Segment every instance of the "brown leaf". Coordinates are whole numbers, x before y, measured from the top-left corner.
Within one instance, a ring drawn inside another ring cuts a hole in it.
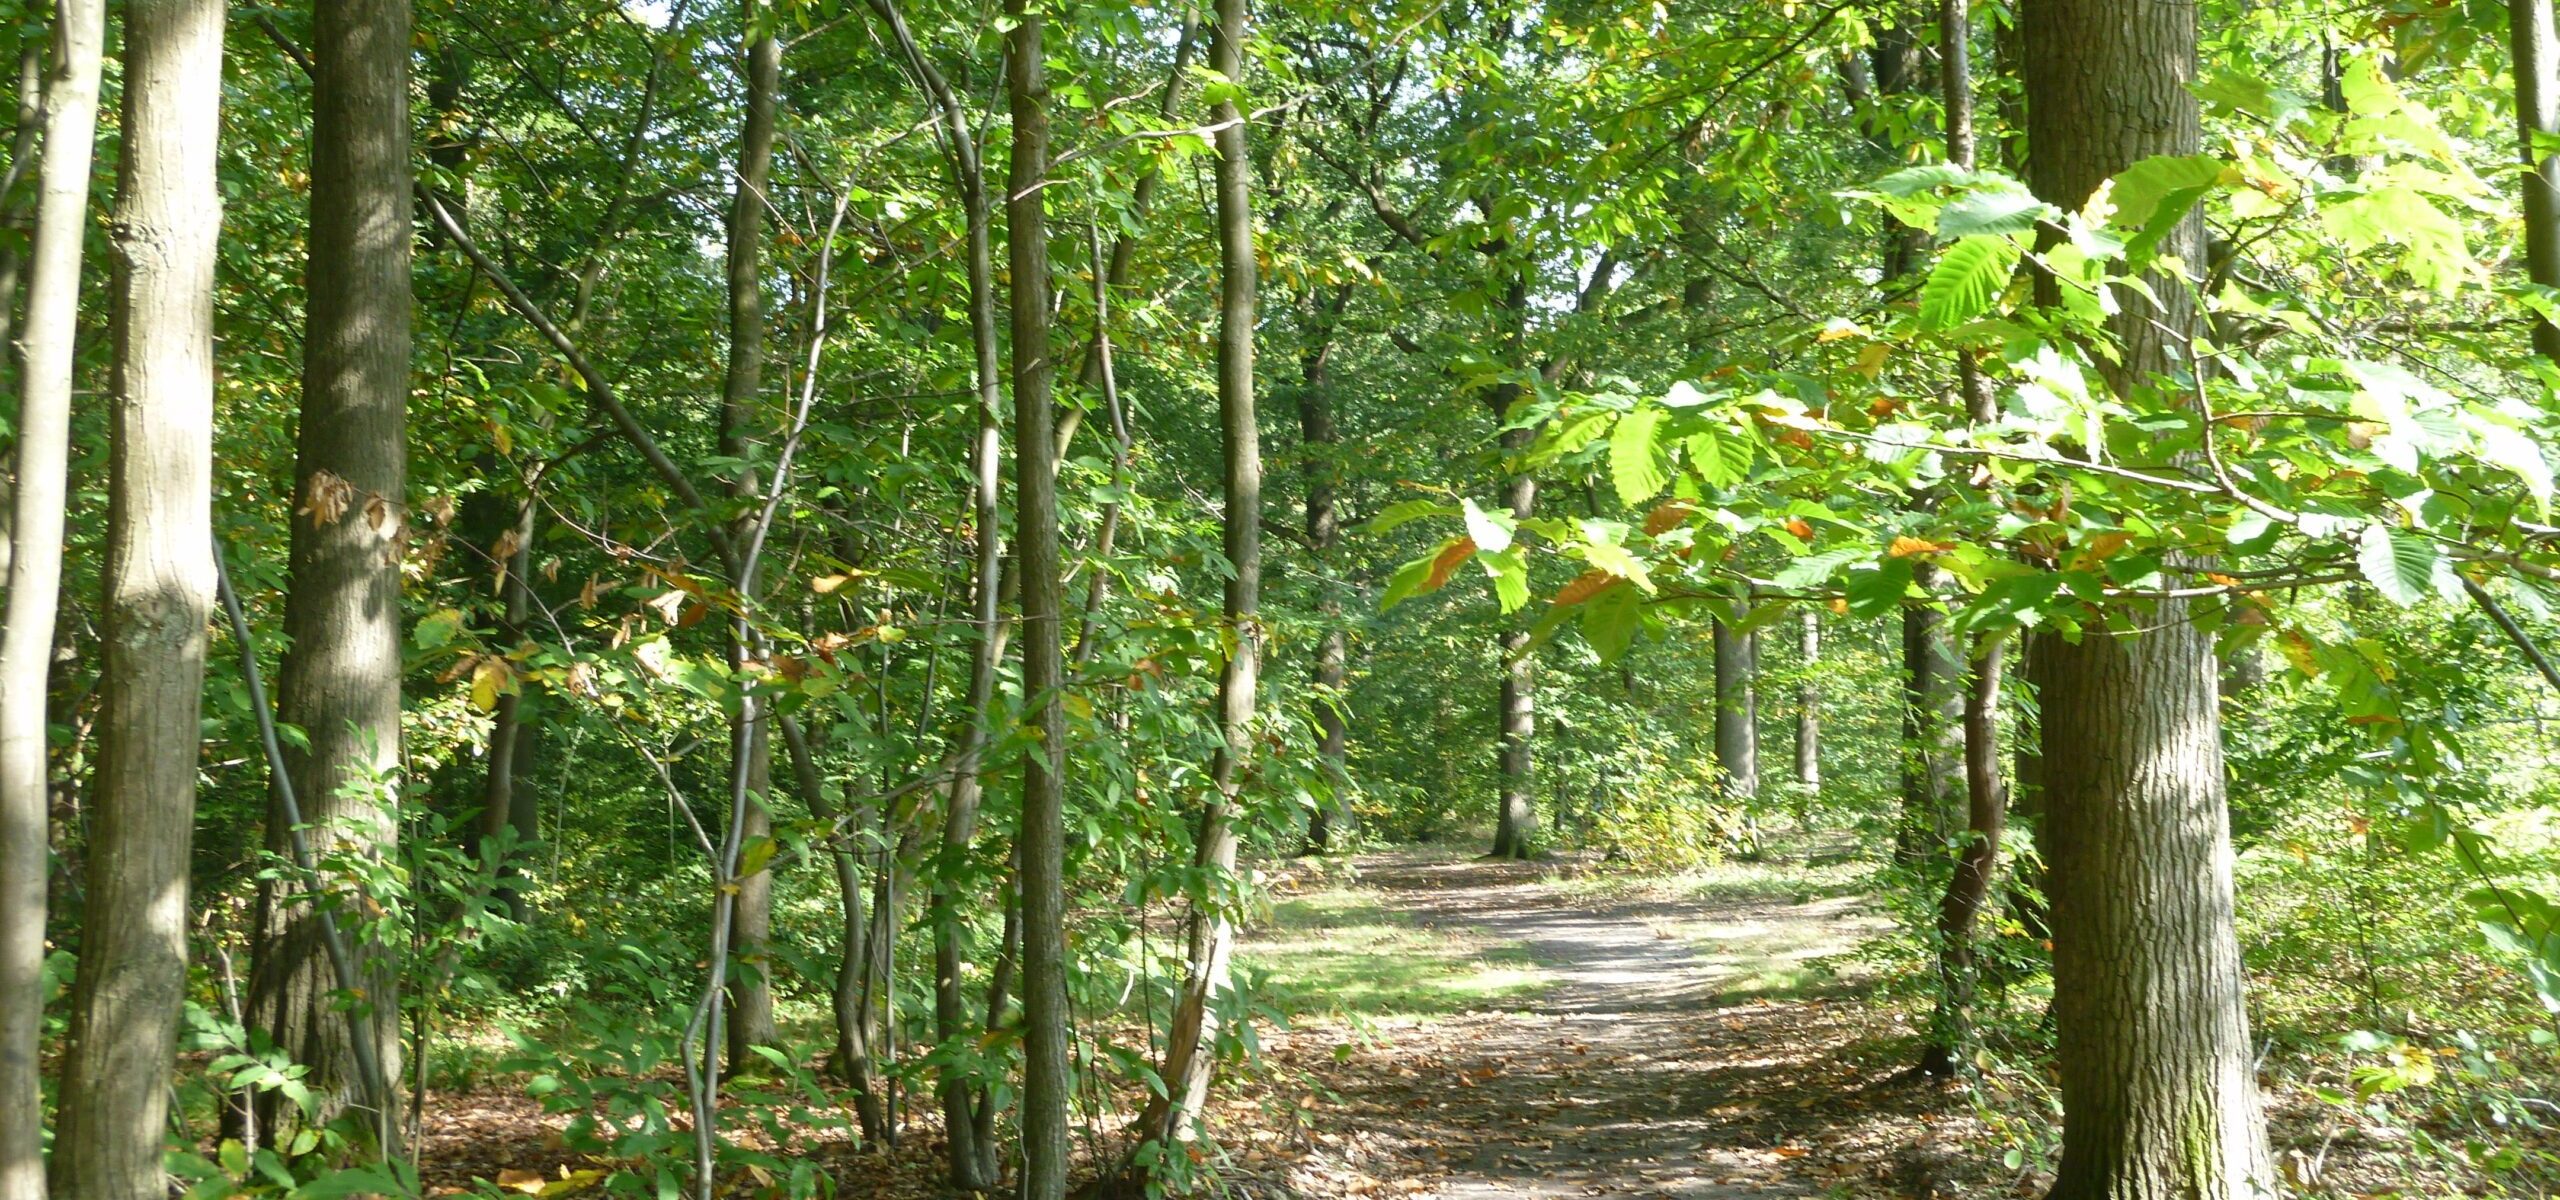
[[[1695,510],[1695,505],[1691,501],[1675,499],[1658,506],[1649,513],[1644,523],[1644,532],[1649,536],[1657,537],[1682,525]]]
[[[1436,590],[1444,586],[1459,568],[1477,552],[1477,544],[1472,537],[1461,537],[1443,550],[1433,562],[1429,573],[1421,590],[1427,592]]]
[[[1552,603],[1560,607],[1567,607],[1584,603],[1622,580],[1607,571],[1592,569],[1585,572],[1563,587],[1554,597]]]
[[[337,523],[353,503],[355,489],[351,483],[324,468],[312,471],[305,484],[303,505],[297,510],[297,515],[311,516],[314,527],[325,527]]]

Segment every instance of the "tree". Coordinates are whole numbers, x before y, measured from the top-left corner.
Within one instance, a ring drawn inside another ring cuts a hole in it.
[[[2529,279],[2542,286],[2560,285],[2560,157],[2545,142],[2560,134],[2560,32],[2556,32],[2551,0],[2509,0],[2510,42],[2522,158],[2528,169],[2523,176],[2523,217]],[[2535,320],[2533,350],[2544,358],[2560,362],[2560,326],[2546,317]]]
[[[125,7],[121,162],[115,220],[118,273],[109,526],[105,569],[100,762],[85,877],[85,904],[51,1175],[55,1195],[78,1200],[153,1197],[166,1193],[161,1159],[177,1030],[186,991],[189,879],[200,740],[200,695],[215,582],[211,517],[214,393],[213,284],[222,216],[216,177],[225,6],[218,0],[134,0]]]
[[[48,869],[47,704],[62,567],[81,263],[85,244],[104,36],[104,0],[67,0],[56,7],[52,66],[44,73],[42,162],[26,309],[10,520],[5,624],[0,626],[0,1195],[15,1200],[41,1200],[43,1193],[41,1054]],[[30,150],[23,123],[17,148]]]
[[[2144,605],[2128,601],[2090,614],[2077,638],[2040,636],[2030,658],[2041,703],[2044,827],[2052,906],[2057,1054],[2065,1112],[2063,1156],[2052,1193],[2056,1200],[2259,1197],[2276,1192],[2257,1095],[2233,909],[2232,869],[2212,637],[2194,623],[2187,601],[2167,598]],[[2031,184],[2043,200],[2073,210],[2110,177],[2149,156],[2197,153],[2196,9],[2182,5],[2123,5],[2104,0],[2038,0],[2022,9]],[[2182,286],[2156,277],[2155,302],[2129,296],[2107,326],[2122,348],[2107,381],[2120,395],[2161,385],[2196,314]],[[2190,211],[2169,234],[2174,253],[2201,262],[2202,221]]]
[[[1712,628],[1715,711],[1713,723],[1716,760],[1728,798],[1747,804],[1758,795],[1759,783],[1756,676],[1758,664],[1758,631],[1736,632],[1729,623],[1718,618]]]
[[[1064,863],[1065,676],[1052,388],[1050,270],[1045,211],[1049,147],[1046,15],[1032,0],[1007,0],[1007,86],[1012,123],[1007,199],[1013,397],[1015,408],[1016,563],[1021,576],[1022,680],[1031,744],[1025,752],[1016,863],[1022,916],[1024,1056],[1021,1123],[1023,1200],[1060,1200],[1065,1194],[1069,1147],[1066,1114],[1069,1092]]]
[[[755,469],[747,464],[754,451],[765,337],[761,257],[774,139],[781,52],[768,9],[748,0],[741,7],[746,105],[728,225],[728,323],[727,356],[720,417],[721,456],[735,464],[730,493],[742,508],[740,541],[751,528],[754,504],[762,495]],[[741,969],[731,982],[726,1047],[732,1071],[752,1061],[750,1047],[775,1043],[776,1034],[767,946],[771,936],[774,876],[761,868],[738,881],[734,937]],[[747,791],[745,838],[770,838],[772,828],[769,810],[771,755],[770,725],[759,704],[732,734],[732,744],[743,757]],[[742,671],[752,648],[733,632],[729,646],[732,669]],[[757,597],[747,593],[739,602],[751,610]]]
[[[285,629],[289,642],[279,673],[279,719],[304,733],[286,757],[317,859],[381,860],[396,844],[403,652],[401,560],[411,522],[407,494],[407,411],[411,354],[412,136],[409,120],[410,0],[328,0],[315,8],[311,54],[312,148],[304,349]],[[313,910],[271,882],[260,891],[249,1019],[310,1068],[323,1121],[357,1098],[360,1083]],[[372,1027],[386,1078],[401,1078],[394,948],[365,935],[356,939]],[[263,1092],[259,1125],[270,1132],[292,1127],[278,1092]],[[287,851],[287,819],[271,807],[266,840],[279,855]]]

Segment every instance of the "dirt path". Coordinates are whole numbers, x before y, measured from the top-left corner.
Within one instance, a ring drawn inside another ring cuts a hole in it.
[[[1449,1198],[1621,1196],[1699,1198],[1928,1191],[1932,1091],[1897,1079],[1893,1031],[1863,1000],[1849,953],[1882,923],[1852,897],[1618,898],[1558,887],[1542,868],[1397,854],[1363,860],[1360,889],[1437,937],[1515,948],[1547,985],[1529,996],[1450,1015],[1303,1018],[1272,1040],[1280,1081],[1260,1101],[1295,1105],[1298,1145],[1285,1170],[1292,1188],[1305,1196],[1417,1195]]]

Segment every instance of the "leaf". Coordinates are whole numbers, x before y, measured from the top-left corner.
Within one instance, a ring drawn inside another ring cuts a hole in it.
[[[2059,215],[2059,211],[2023,188],[2008,185],[1999,187],[1978,188],[1961,195],[1941,210],[1936,228],[1940,237],[1954,239],[1978,235],[2006,235],[2032,230],[2040,221]]]
[[[1844,586],[1849,614],[1861,618],[1873,618],[1899,610],[1914,576],[1911,558],[1887,558],[1872,569],[1852,570],[1846,578]]]
[[[471,672],[470,698],[473,706],[481,712],[494,711],[498,697],[503,693],[512,694],[517,690],[512,671],[504,659],[493,654],[479,658]]]
[[[1977,235],[1955,242],[1941,257],[1922,287],[1918,314],[1924,328],[1946,330],[1966,323],[1986,312],[2006,285],[2020,254],[2017,244],[2004,237]]]
[[[1582,604],[1602,592],[1623,582],[1617,575],[1595,568],[1586,571],[1558,591],[1551,601],[1554,606],[1565,607]]]
[[[741,849],[735,877],[739,879],[749,878],[762,872],[778,854],[780,846],[772,837],[759,835],[748,839]]]
[[[432,650],[441,648],[451,643],[461,630],[465,622],[463,615],[456,609],[446,608],[437,611],[419,620],[412,634],[413,642],[422,649]]]
[[[1649,595],[1655,588],[1645,567],[1622,545],[1594,540],[1583,547],[1586,560],[1594,567],[1631,582]]]
[[[1463,518],[1469,536],[1476,545],[1487,553],[1501,553],[1511,547],[1515,522],[1509,513],[1489,513],[1470,498],[1462,501]]]
[[[1414,499],[1397,503],[1383,510],[1366,525],[1366,533],[1382,534],[1414,520],[1426,517],[1456,515],[1456,511],[1444,503],[1425,499]]]
[[[1779,587],[1790,589],[1810,588],[1827,584],[1838,571],[1853,564],[1868,561],[1873,551],[1865,547],[1849,547],[1795,559],[1778,572],[1774,581]]]
[[[1479,559],[1492,580],[1501,611],[1505,614],[1516,612],[1526,605],[1530,596],[1526,562],[1517,550],[1482,554]]]
[[[1684,524],[1697,507],[1693,502],[1683,499],[1676,499],[1658,506],[1648,513],[1642,527],[1648,537],[1658,537]]]
[[[2441,558],[2433,542],[2401,532],[2379,523],[2368,526],[2362,537],[2357,560],[2360,571],[2388,600],[2405,607],[2418,603],[2433,589],[2435,572]]]
[[[1656,435],[1668,414],[1666,410],[1648,405],[1623,415],[1610,433],[1610,465],[1613,484],[1622,503],[1631,507],[1641,504],[1659,492],[1668,483],[1669,473]]]
[[[1459,538],[1445,545],[1431,561],[1431,566],[1420,590],[1425,593],[1437,590],[1445,585],[1458,568],[1477,552],[1479,545],[1471,538]]]
[[[2143,159],[2115,175],[2106,193],[2116,212],[2108,223],[2119,229],[2146,230],[2166,213],[2173,225],[2198,196],[2222,179],[2228,167],[2223,161],[2209,156],[2159,156]]]
[[[1603,591],[1582,608],[1581,628],[1584,636],[1603,663],[1613,662],[1623,656],[1630,647],[1641,624],[1641,600],[1634,588],[1614,587]]]

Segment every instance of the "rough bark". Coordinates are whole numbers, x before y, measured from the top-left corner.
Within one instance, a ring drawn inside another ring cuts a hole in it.
[[[1030,0],[1006,0],[1005,13],[1015,24],[1006,36],[1008,97],[1012,126],[1007,199],[1016,456],[1016,558],[1020,575],[1023,691],[1033,744],[1024,755],[1022,808],[1017,848],[1023,931],[1024,1077],[1022,1115],[1022,1200],[1059,1200],[1065,1193],[1068,1166],[1069,1020],[1065,983],[1063,781],[1065,749],[1062,587],[1054,460],[1056,449],[1052,403],[1051,288],[1045,205],[1049,142],[1049,88],[1045,68],[1045,12]]]
[[[1923,1073],[1942,1076],[1953,1074],[1965,1042],[1965,1024],[1973,990],[1974,953],[1972,929],[1997,869],[2008,801],[2000,770],[1998,719],[2005,651],[2005,635],[1987,635],[1979,645],[1966,691],[1963,719],[1967,820],[1966,840],[1940,902],[1937,926],[1939,945],[1939,1001],[1920,1065]]]
[[[1758,795],[1759,779],[1755,683],[1758,652],[1757,633],[1736,634],[1724,620],[1716,620],[1711,631],[1714,667],[1714,742],[1719,774],[1727,798],[1746,802]]]
[[[221,217],[216,168],[224,7],[218,0],[130,0],[125,9],[121,171],[113,237],[119,260],[100,707],[101,746],[85,876],[86,900],[51,1171],[54,1194],[78,1200],[142,1200],[166,1194],[161,1161],[177,1029],[185,994],[189,872],[200,739],[200,695],[215,580],[211,520],[213,390],[212,289]]]
[[[1239,850],[1234,818],[1251,749],[1263,639],[1259,618],[1262,472],[1254,380],[1258,276],[1252,204],[1252,166],[1242,111],[1232,94],[1215,104],[1216,216],[1220,257],[1217,374],[1223,469],[1223,549],[1232,569],[1224,590],[1222,623],[1227,652],[1218,691],[1220,745],[1213,763],[1213,791],[1199,817],[1193,863],[1200,890],[1194,894],[1186,929],[1186,972],[1168,1034],[1164,1071],[1168,1094],[1152,1102],[1140,1130],[1160,1142],[1190,1140],[1205,1106],[1213,1072],[1216,1023],[1212,1008],[1216,994],[1227,989],[1235,929],[1227,890]],[[1239,85],[1245,78],[1244,44],[1249,36],[1246,0],[1216,0],[1210,68]]]
[[[104,0],[68,0],[57,7],[52,67],[44,74],[44,137],[28,288],[10,518],[5,625],[0,623],[0,1198],[40,1200],[44,1194],[40,1052],[48,870],[47,685],[58,616],[75,343],[104,39]],[[21,95],[22,131],[33,127],[25,110],[32,97]],[[20,163],[30,148],[22,135],[17,146]]]
[[[720,427],[722,457],[743,464],[753,455],[765,345],[765,315],[761,267],[780,68],[780,45],[769,28],[758,30],[761,6],[751,0],[741,6],[749,37],[742,66],[747,98],[727,233],[728,342]],[[729,984],[726,1047],[732,1073],[755,1062],[749,1048],[777,1041],[767,947],[771,927],[773,877],[766,869],[737,880],[732,940],[739,968]],[[749,840],[770,837],[771,742],[764,704],[754,705],[753,726],[733,733],[732,744],[743,747],[747,761],[732,768],[744,772],[749,797],[742,835]],[[742,464],[729,479],[731,494],[746,509],[762,496],[755,470]],[[733,633],[729,648],[733,668],[742,666],[750,648]],[[735,541],[745,542],[751,518],[742,517]],[[752,606],[754,596],[743,596],[740,602]]]
[[[2508,5],[2521,151],[2529,170],[2523,175],[2523,208],[2528,269],[2531,282],[2546,287],[2560,287],[2560,155],[2538,152],[2534,139],[2560,136],[2560,35],[2555,35],[2552,0],[2510,0]],[[2560,326],[2538,317],[2533,328],[2533,351],[2544,358],[2560,361]]]
[[[2115,616],[2093,612],[2078,641],[2039,636],[2030,659],[2041,703],[2046,848],[2052,905],[2057,1053],[2065,1111],[2063,1156],[2051,1195],[2064,1200],[2183,1200],[2272,1196],[2276,1191],[2252,1067],[2233,909],[2232,868],[2211,639],[2194,625],[2183,602],[2161,601]],[[2195,97],[2196,9],[2181,5],[2123,5],[2110,0],[2041,0],[2023,7],[2021,66],[2028,97],[2030,183],[2045,200],[2072,210],[2112,174],[2150,155],[2196,153],[2201,138]],[[2129,293],[2109,329],[2124,349],[2108,380],[2121,393],[2172,367],[2172,349],[2196,318],[2183,287],[2159,279],[2154,302]],[[2191,262],[2202,247],[2202,222],[2190,214],[2166,248]]]
[[[315,7],[312,58],[313,127],[305,342],[285,629],[290,642],[280,670],[279,719],[306,731],[308,747],[288,747],[287,765],[319,862],[340,854],[389,855],[397,829],[390,785],[400,759],[401,557],[405,543],[406,412],[411,354],[412,143],[408,109],[411,17],[409,0],[331,0]],[[249,1007],[250,1021],[311,1069],[323,1121],[362,1095],[346,1020],[333,1009],[334,984],[311,907],[262,886]],[[356,945],[385,1075],[400,1078],[395,976],[384,961],[389,949],[361,936]],[[278,1096],[265,1093],[258,1122],[271,1136],[294,1127]],[[285,818],[271,804],[267,842],[279,855],[289,850]]]
[[[1901,812],[1895,843],[1897,861],[1914,866],[1943,846],[1950,832],[1950,816],[1961,756],[1961,666],[1954,657],[1944,629],[1946,614],[1932,607],[1912,606],[1901,610],[1900,621],[1902,639]],[[1924,587],[1935,579],[1935,570],[1924,567],[1920,574]]]
[[[1513,627],[1502,630],[1497,642],[1501,674],[1496,713],[1497,721],[1499,784],[1496,836],[1492,852],[1495,858],[1527,858],[1533,850],[1532,833],[1535,828],[1532,786],[1535,715],[1536,661],[1530,647],[1531,637],[1526,628]],[[1534,477],[1524,473],[1509,481],[1508,507],[1515,518],[1525,520],[1534,514],[1537,485]],[[1500,443],[1506,456],[1527,450],[1535,431],[1524,429],[1504,433]],[[1496,410],[1497,419],[1507,419],[1508,402]]]

